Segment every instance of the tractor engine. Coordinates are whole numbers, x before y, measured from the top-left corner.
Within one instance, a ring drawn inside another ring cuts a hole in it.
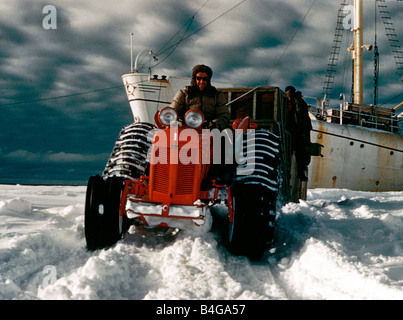
[[[121,203],[121,207],[126,213],[129,218],[138,218],[147,226],[154,227],[158,226],[179,228],[183,228],[185,224],[203,225],[207,212],[207,205],[200,200],[207,194],[201,190],[202,183],[206,178],[209,171],[210,162],[203,158],[202,125],[204,121],[202,113],[197,110],[192,110],[185,115],[184,126],[178,126],[176,110],[166,107],[156,114],[156,122],[160,129],[156,131],[149,155],[149,176],[143,177],[138,180],[127,180]]]
[[[150,201],[161,201],[165,203],[192,205],[199,198],[201,182],[205,179],[208,172],[209,164],[202,164],[202,141],[201,134],[195,134],[187,135],[188,140],[182,141],[186,131],[197,133],[194,131],[190,131],[185,127],[174,127],[160,131],[155,135],[157,141],[152,144],[150,163],[149,197]]]

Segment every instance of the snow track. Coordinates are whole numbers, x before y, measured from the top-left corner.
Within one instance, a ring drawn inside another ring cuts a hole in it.
[[[274,247],[268,248],[261,262],[252,262],[245,258],[230,255],[222,242],[218,224],[211,231],[199,236],[193,236],[183,232],[167,231],[163,229],[153,230],[132,227],[126,237],[109,249],[92,252],[86,251],[83,224],[85,187],[33,186],[20,186],[0,185],[0,299],[184,299],[222,299],[226,300],[243,299],[399,299],[403,299],[403,193],[368,193],[345,190],[309,190],[307,201],[288,204],[279,210]],[[218,217],[225,214],[224,207],[215,207]]]

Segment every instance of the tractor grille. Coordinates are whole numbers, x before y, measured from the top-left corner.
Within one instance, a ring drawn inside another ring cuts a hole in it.
[[[157,164],[155,168],[155,176],[154,181],[153,188],[155,191],[167,194],[169,193],[169,165],[165,164]]]
[[[193,190],[195,174],[195,165],[193,164],[189,164],[185,165],[183,164],[179,164],[177,173],[179,178],[177,184],[176,183],[175,193],[176,195],[180,195],[193,194]]]
[[[154,165],[153,168],[154,172],[152,184],[152,188],[154,192],[162,193],[171,196],[171,198],[177,196],[191,196],[194,194],[195,178],[196,180],[195,170],[198,170],[198,165],[190,163],[185,165],[179,161],[179,164],[175,165],[160,163]],[[168,164],[170,161],[170,148],[159,148],[158,152],[159,152],[158,156],[161,161],[167,159]],[[173,180],[173,185],[170,184]]]
[[[155,171],[153,187],[154,191],[155,191],[167,194],[169,193],[169,164],[165,164],[157,163],[154,168]],[[170,153],[170,149],[168,148],[159,148],[158,150],[160,159],[166,159],[167,162],[169,162]]]

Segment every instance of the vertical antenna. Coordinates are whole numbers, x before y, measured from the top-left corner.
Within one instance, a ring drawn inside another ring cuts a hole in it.
[[[131,67],[130,71],[132,74],[133,70],[133,33],[130,33],[131,43]]]

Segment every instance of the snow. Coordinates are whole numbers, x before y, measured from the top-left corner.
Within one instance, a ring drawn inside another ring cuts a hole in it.
[[[32,300],[37,299],[135,299],[226,300],[241,299],[245,300],[338,299],[403,299],[403,192],[374,193],[335,189],[309,189],[307,201],[285,205],[278,210],[278,223],[275,243],[269,248],[261,261],[251,261],[243,257],[233,256],[226,250],[216,225],[207,233],[195,235],[185,232],[175,233],[131,227],[128,235],[111,248],[92,252],[86,250],[83,221],[86,186],[40,186],[0,185],[0,299]],[[223,213],[223,208],[219,207],[215,211]]]

